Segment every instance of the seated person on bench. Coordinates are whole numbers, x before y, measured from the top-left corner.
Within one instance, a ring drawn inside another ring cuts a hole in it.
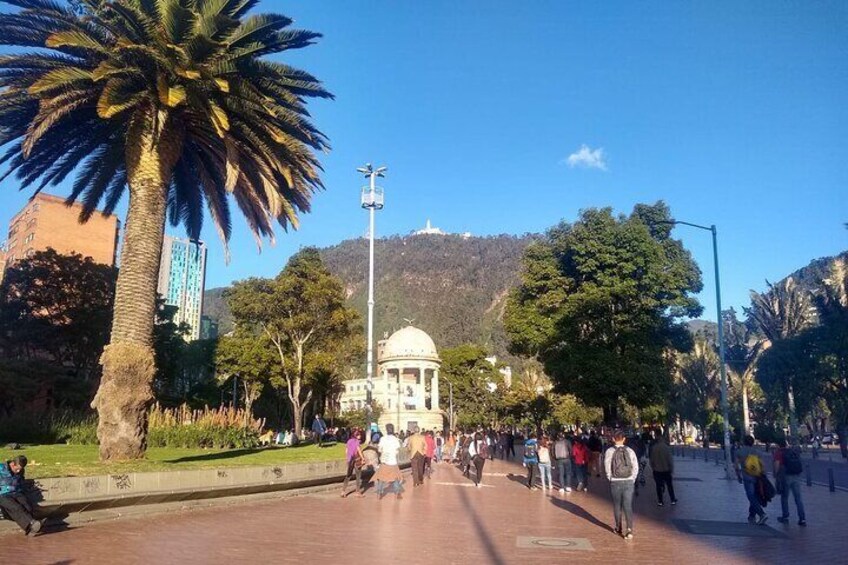
[[[27,464],[27,457],[20,455],[4,463],[0,463],[0,509],[8,517],[16,522],[26,535],[35,535],[41,530],[42,522],[34,519],[32,506],[23,493],[24,471]]]

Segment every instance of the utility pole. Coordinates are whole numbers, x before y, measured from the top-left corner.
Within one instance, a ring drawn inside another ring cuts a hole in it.
[[[379,167],[374,170],[369,162],[365,167],[361,167],[356,170],[369,179],[369,185],[361,189],[361,207],[369,210],[369,264],[367,310],[367,323],[366,400],[368,427],[366,437],[370,439],[373,417],[373,325],[374,295],[374,246],[375,224],[375,211],[384,208],[384,197],[382,188],[376,186],[376,177],[385,177],[386,167]]]

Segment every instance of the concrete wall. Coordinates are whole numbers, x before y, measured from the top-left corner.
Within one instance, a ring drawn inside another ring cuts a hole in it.
[[[33,479],[30,495],[39,508],[42,516],[67,514],[67,513],[125,506],[242,495],[294,489],[342,481],[346,471],[346,463],[342,460],[259,467],[233,467],[210,469],[118,474],[83,477]]]

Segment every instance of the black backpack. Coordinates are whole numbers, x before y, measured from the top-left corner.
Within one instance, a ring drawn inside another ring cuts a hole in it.
[[[631,477],[633,468],[630,459],[627,447],[616,447],[612,457],[611,466],[612,478],[621,479],[626,479]]]
[[[803,465],[799,453],[794,449],[789,448],[784,450],[783,457],[783,462],[785,469],[786,475],[800,475],[803,471]]]

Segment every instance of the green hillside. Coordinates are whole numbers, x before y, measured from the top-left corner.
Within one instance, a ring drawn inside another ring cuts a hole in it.
[[[523,251],[534,236],[517,236],[465,237],[457,235],[413,235],[380,239],[375,242],[376,274],[375,338],[379,338],[405,325],[405,319],[414,320],[413,324],[428,332],[440,349],[470,342],[483,344],[500,357],[506,357],[506,340],[501,321],[507,292],[517,281]],[[321,250],[325,262],[331,272],[343,279],[350,304],[360,312],[365,321],[367,293],[368,244],[366,239],[346,240],[338,245]],[[232,328],[232,322],[221,296],[224,289],[209,289],[204,296],[204,314],[219,321],[221,333],[225,333]]]

